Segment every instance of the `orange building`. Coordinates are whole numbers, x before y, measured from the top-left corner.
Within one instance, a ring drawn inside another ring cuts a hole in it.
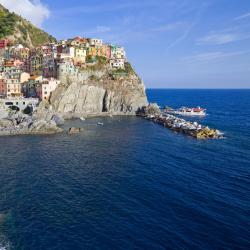
[[[90,56],[94,57],[96,56],[105,57],[109,59],[110,59],[111,55],[111,50],[110,46],[106,45],[102,45],[104,46],[94,47],[92,47],[88,48],[87,55]]]
[[[6,79],[0,78],[0,97],[6,97],[7,93],[7,86],[5,80]]]

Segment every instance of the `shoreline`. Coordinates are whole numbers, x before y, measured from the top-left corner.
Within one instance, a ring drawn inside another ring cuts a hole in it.
[[[63,126],[62,122],[57,123],[53,119],[53,123],[51,123],[52,119],[56,116],[59,117],[63,117],[63,120],[70,121],[77,120],[82,118],[86,119],[97,118],[108,117],[113,118],[111,117],[126,116],[132,116],[136,117],[136,114],[130,113],[120,113],[122,112],[112,113],[105,112],[103,113],[99,113],[85,114],[84,116],[79,114],[66,114],[62,115],[62,114],[53,115],[52,118],[47,121],[43,119],[33,122],[36,123],[42,123],[43,127],[41,128],[36,128],[36,126],[33,130],[29,128],[29,125],[23,128],[19,128],[18,126],[14,127],[8,128],[7,127],[2,129],[2,131],[0,127],[0,137],[16,136],[29,135],[51,135],[63,133],[69,134],[67,129],[63,128]],[[5,118],[1,120],[5,120],[10,121],[12,120],[8,118]],[[80,129],[78,128],[72,128],[75,129]],[[57,118],[60,119],[62,118]]]
[[[113,112],[91,113],[55,113],[54,111],[50,111],[46,109],[41,109],[30,116],[19,113],[4,119],[0,119],[0,136],[40,135],[50,135],[62,133],[72,134],[72,133],[79,133],[83,131],[81,127],[72,127],[68,129],[63,128],[64,122],[66,120],[74,120],[78,119],[82,120],[94,118],[125,116],[141,117],[145,119],[161,125],[175,132],[176,132],[188,135],[196,139],[219,139],[223,138],[223,133],[216,129],[212,129],[207,126],[202,125],[195,122],[188,121],[182,118],[162,112],[157,104],[150,104],[138,109],[137,113],[131,112]]]

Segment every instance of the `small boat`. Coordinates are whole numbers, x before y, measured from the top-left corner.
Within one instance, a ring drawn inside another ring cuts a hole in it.
[[[179,115],[186,116],[206,116],[206,109],[204,109],[198,106],[199,107],[194,108],[182,107],[176,110],[170,109],[165,109],[166,114],[167,113]]]
[[[100,122],[98,122],[97,125],[102,126],[104,126],[104,123]]]
[[[85,121],[86,119],[83,117],[80,118],[81,121]]]

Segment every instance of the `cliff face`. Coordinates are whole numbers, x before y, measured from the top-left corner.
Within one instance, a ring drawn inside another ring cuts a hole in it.
[[[109,75],[95,70],[89,79],[86,79],[87,73],[77,78],[77,77],[64,79],[62,84],[54,91],[50,99],[50,101],[55,111],[62,114],[66,118],[79,117],[93,115],[100,115],[107,113],[117,115],[134,115],[138,108],[147,105],[148,101],[145,92],[145,88],[143,83],[135,73],[126,76],[113,78]],[[96,78],[97,74],[100,78]]]
[[[56,39],[47,33],[36,27],[28,21],[19,16],[15,14],[10,12],[0,4],[0,39],[4,38],[8,38],[13,44],[20,43],[30,48],[32,48],[36,46],[38,46],[47,42],[52,42],[56,41]]]

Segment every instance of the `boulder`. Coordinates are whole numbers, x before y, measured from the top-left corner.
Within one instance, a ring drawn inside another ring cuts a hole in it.
[[[70,134],[77,134],[85,130],[82,128],[78,128],[72,127],[68,129],[67,133]]]
[[[145,106],[140,109],[139,109],[137,113],[140,115],[145,116],[156,115],[160,115],[161,113],[160,107],[155,103],[151,103],[147,106]]]
[[[7,119],[3,118],[5,119],[0,119],[0,127],[1,127],[5,128],[10,127],[14,125],[13,121],[11,119]]]
[[[54,115],[53,116],[51,120],[55,122],[57,126],[61,126],[64,125],[64,118],[61,116],[56,114]]]
[[[63,129],[59,128],[55,122],[51,120],[52,121],[38,120],[34,122],[29,129],[32,135],[33,134],[49,134],[58,133],[63,131]]]
[[[36,134],[53,134],[63,132],[63,129],[58,126],[58,125],[62,123],[62,120],[58,117],[54,115],[48,110],[44,110],[41,112],[39,112],[34,115],[28,115],[21,113],[23,112],[17,112],[19,113],[9,115],[9,119],[0,119],[0,136],[13,135]]]

